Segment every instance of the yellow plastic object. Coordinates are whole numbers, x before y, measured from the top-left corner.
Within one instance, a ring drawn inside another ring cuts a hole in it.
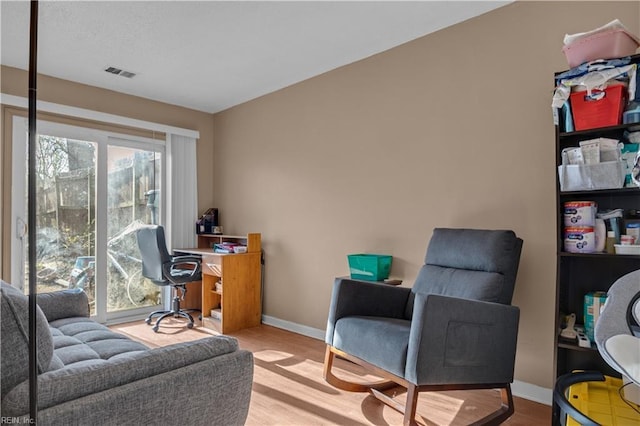
[[[605,382],[583,382],[572,385],[569,389],[569,400],[572,405],[581,412],[602,426],[636,426],[640,425],[640,413],[635,411],[620,398],[619,389],[623,384],[623,380],[605,375]],[[566,426],[579,426],[581,425],[568,415]],[[638,410],[640,410],[640,406],[633,404]]]

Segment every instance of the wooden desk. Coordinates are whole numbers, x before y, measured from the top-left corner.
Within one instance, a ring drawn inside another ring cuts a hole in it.
[[[197,308],[202,310],[203,325],[223,333],[228,333],[242,329],[259,325],[261,321],[261,272],[262,254],[260,246],[260,234],[250,234],[245,238],[250,240],[247,253],[237,254],[216,253],[210,248],[190,248],[176,249],[174,252],[202,256],[202,281],[199,293],[194,283],[193,292],[197,295],[191,295],[188,289],[189,302],[184,305],[194,303],[198,304]],[[211,316],[211,310],[216,310],[216,318]],[[222,283],[221,289],[215,287],[218,282]],[[200,300],[191,300],[196,296]]]

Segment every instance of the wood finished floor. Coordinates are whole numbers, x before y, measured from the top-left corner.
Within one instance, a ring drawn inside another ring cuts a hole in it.
[[[327,384],[322,377],[325,345],[322,341],[269,326],[262,325],[230,334],[238,339],[241,348],[253,351],[255,364],[254,381],[250,408],[246,424],[250,426],[285,425],[299,426],[316,425],[402,425],[402,415],[368,394],[340,391]],[[496,409],[500,403],[498,391],[488,391],[420,393],[416,420],[422,425],[466,425]],[[216,334],[215,332],[198,326],[190,330],[185,327],[182,321],[172,319],[162,325],[156,334],[143,321],[115,325],[110,328],[153,347],[164,346],[179,342],[194,340]],[[504,424],[520,426],[547,425],[551,423],[551,407],[515,397],[515,414]],[[339,359],[335,362],[336,371],[344,377],[368,380],[375,379],[355,365]],[[398,400],[404,402],[404,393],[397,389]]]

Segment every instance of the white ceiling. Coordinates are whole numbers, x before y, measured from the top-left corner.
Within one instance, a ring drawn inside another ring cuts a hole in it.
[[[281,2],[269,1],[50,1],[39,1],[38,71],[43,74],[212,113],[217,112],[336,68],[356,61],[502,6],[511,1],[285,1]],[[29,22],[29,0],[11,1],[1,0],[1,64],[28,70]],[[135,78],[129,79],[104,72],[108,65],[136,73]]]

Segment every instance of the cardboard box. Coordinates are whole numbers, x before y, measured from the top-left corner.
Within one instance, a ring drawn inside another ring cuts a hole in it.
[[[584,300],[584,323],[585,333],[592,342],[594,341],[594,332],[597,321],[606,301],[607,296],[606,292],[598,291],[596,292],[591,292],[585,295]]]

